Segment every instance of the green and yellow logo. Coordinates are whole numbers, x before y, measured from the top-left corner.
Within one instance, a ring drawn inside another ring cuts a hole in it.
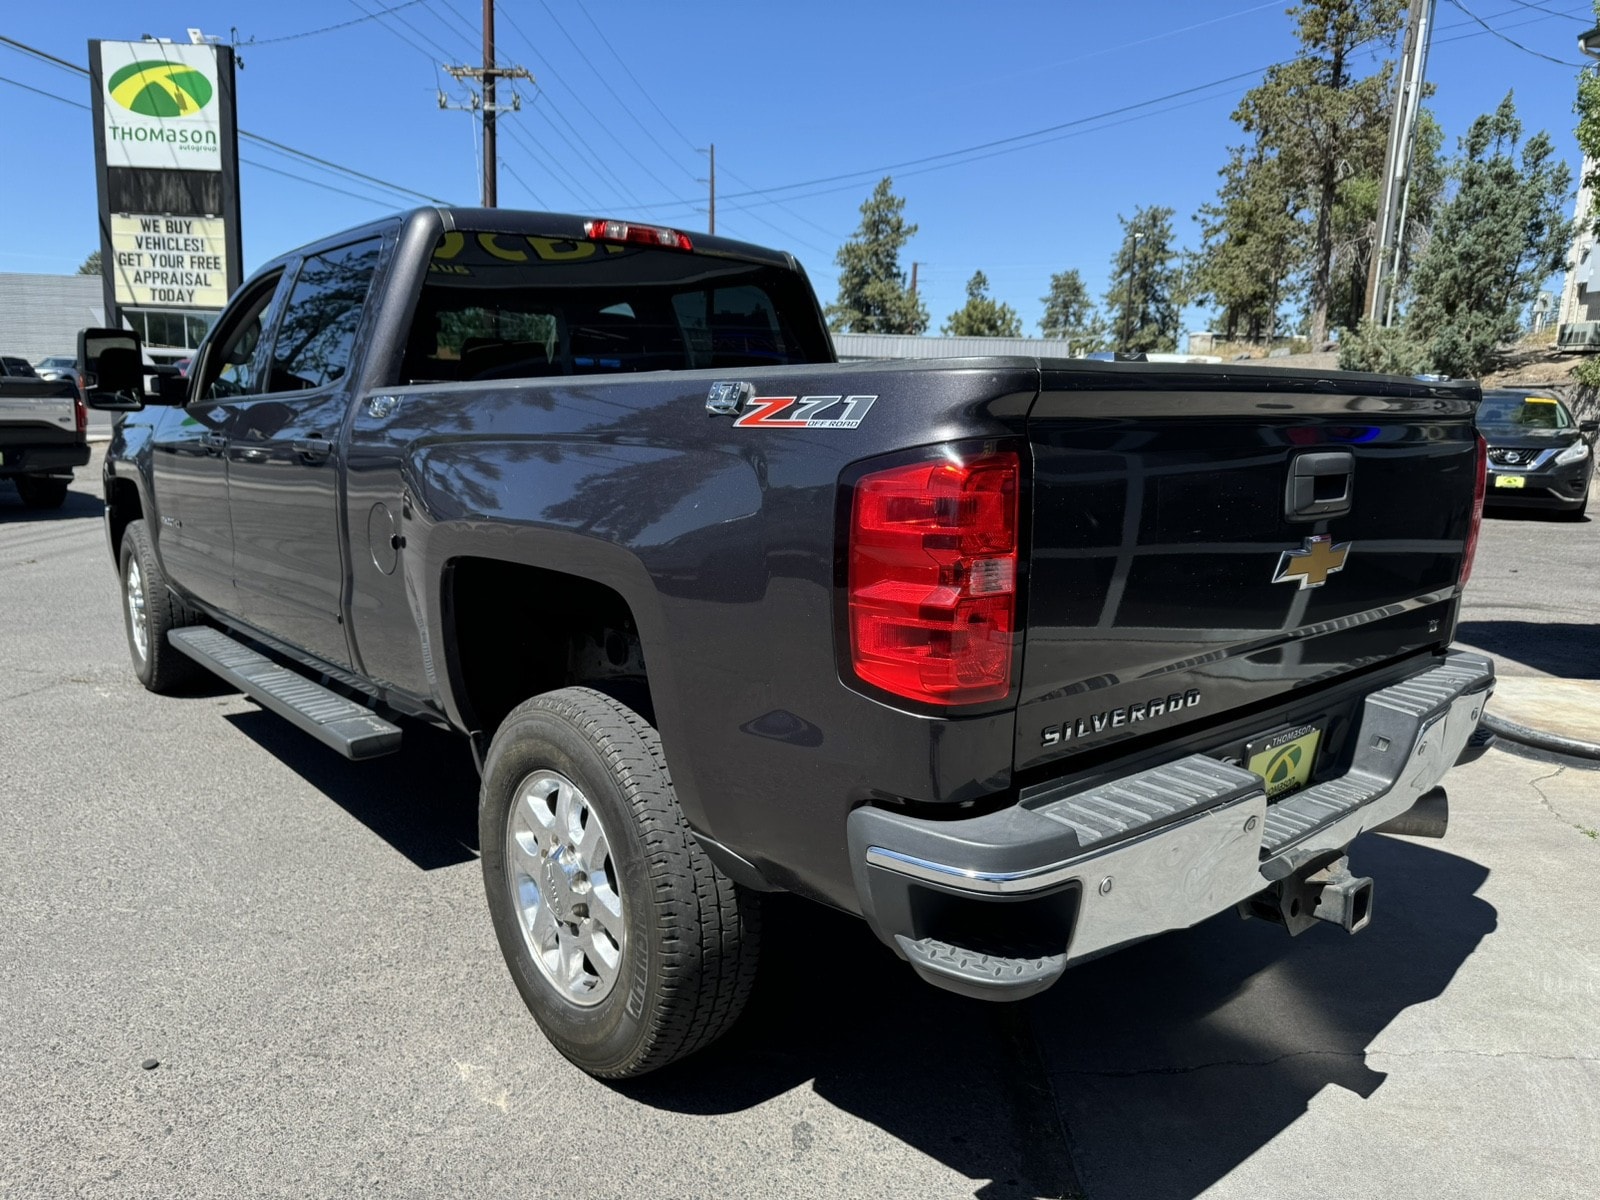
[[[107,82],[107,89],[113,100],[130,111],[144,116],[158,118],[186,117],[198,114],[213,98],[213,85],[201,71],[184,64],[156,60],[135,62],[116,71]]]
[[[1295,783],[1305,752],[1301,744],[1291,744],[1280,751],[1269,762],[1265,770],[1265,781],[1272,792]]]

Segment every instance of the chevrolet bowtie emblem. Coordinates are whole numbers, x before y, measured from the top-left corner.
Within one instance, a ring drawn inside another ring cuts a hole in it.
[[[1343,569],[1352,545],[1351,541],[1334,545],[1329,535],[1317,535],[1305,539],[1303,549],[1284,551],[1281,556],[1272,583],[1297,582],[1299,589],[1321,587],[1326,583],[1329,576]]]

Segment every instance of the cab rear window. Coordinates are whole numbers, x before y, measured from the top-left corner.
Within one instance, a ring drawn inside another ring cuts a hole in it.
[[[815,363],[832,359],[808,290],[799,276],[782,268],[672,249],[499,234],[454,231],[443,235],[436,246],[409,335],[402,371],[404,382],[462,381]]]

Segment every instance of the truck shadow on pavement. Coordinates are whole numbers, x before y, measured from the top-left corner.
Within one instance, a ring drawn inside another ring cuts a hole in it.
[[[1133,1200],[1194,1196],[1227,1175],[1294,1123],[1329,1084],[1369,1098],[1386,1078],[1366,1065],[1368,1048],[1404,1010],[1437,997],[1496,922],[1496,910],[1474,895],[1489,874],[1484,867],[1425,844],[1377,836],[1364,839],[1351,859],[1376,881],[1375,921],[1354,939],[1331,925],[1291,939],[1279,928],[1228,914],[1076,968],[1050,991],[1019,1006],[966,1001],[918,982],[857,920],[782,900],[770,905],[763,973],[746,1016],[726,1040],[681,1067],[620,1089],[642,1103],[680,1112],[712,1114],[746,1109],[807,1083],[823,1102],[870,1123],[980,1184],[977,1197],[1082,1195]],[[849,1153],[802,1120],[792,1130],[793,1153]]]
[[[70,488],[61,506],[55,509],[36,509],[25,506],[10,481],[0,481],[0,521],[46,522],[100,517],[104,510],[104,503],[100,496]]]
[[[423,871],[452,866],[477,859],[477,774],[464,739],[416,722],[406,721],[400,751],[354,765],[273,713],[258,710],[226,717],[228,721]]]
[[[1503,620],[1467,620],[1458,625],[1457,640],[1499,658],[1508,659],[1554,676],[1571,679],[1600,679],[1600,623],[1555,623]]]

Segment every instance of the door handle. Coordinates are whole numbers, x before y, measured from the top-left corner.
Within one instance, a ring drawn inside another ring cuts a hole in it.
[[[308,462],[323,462],[330,456],[333,444],[331,439],[316,437],[297,439],[292,443],[294,451]]]
[[[219,451],[225,449],[228,443],[227,437],[221,433],[207,432],[198,437],[201,446],[208,450]]]

